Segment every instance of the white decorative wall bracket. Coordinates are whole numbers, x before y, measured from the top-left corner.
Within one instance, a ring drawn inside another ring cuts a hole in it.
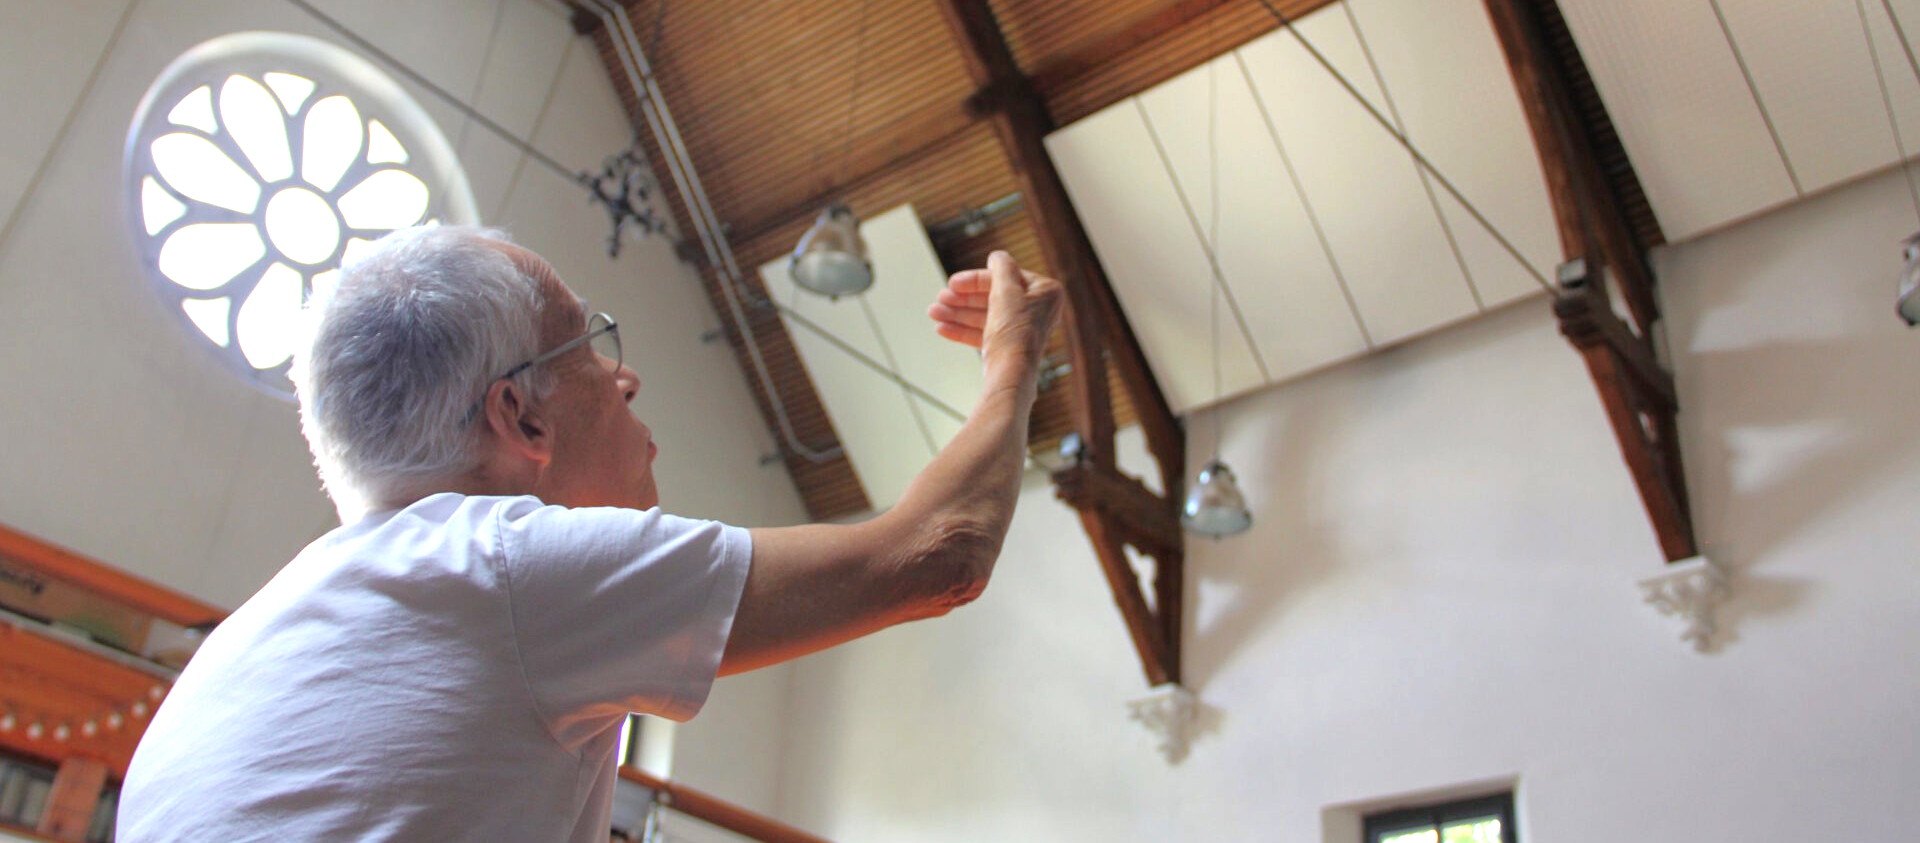
[[[1179,763],[1188,753],[1199,713],[1197,698],[1191,691],[1176,683],[1164,683],[1153,688],[1149,695],[1128,702],[1129,717],[1133,720],[1141,723],[1158,738],[1157,747],[1170,764]]]
[[[1701,652],[1710,651],[1717,628],[1716,610],[1729,597],[1730,589],[1726,571],[1703,556],[1696,556],[1669,565],[1661,574],[1639,581],[1644,601],[1656,608],[1662,615],[1678,617],[1687,624],[1680,637]]]

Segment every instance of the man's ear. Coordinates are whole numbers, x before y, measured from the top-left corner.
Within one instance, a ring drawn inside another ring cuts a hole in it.
[[[552,428],[523,390],[509,378],[493,382],[484,399],[483,415],[487,426],[509,452],[529,460],[544,468],[552,459],[554,441]]]

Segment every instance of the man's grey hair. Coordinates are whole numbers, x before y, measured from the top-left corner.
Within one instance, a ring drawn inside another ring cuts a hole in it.
[[[362,250],[342,271],[335,290],[308,305],[309,345],[294,357],[293,372],[304,431],[327,491],[343,509],[370,507],[458,476],[477,465],[480,428],[472,411],[501,373],[539,354],[539,316],[546,301],[538,282],[497,246],[509,242],[503,231],[473,227],[440,225],[397,230]],[[553,387],[552,375],[538,367],[514,376],[518,385],[537,402]]]

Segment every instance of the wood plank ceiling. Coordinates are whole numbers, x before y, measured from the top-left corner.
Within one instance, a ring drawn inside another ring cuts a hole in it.
[[[790,250],[825,202],[840,199],[868,216],[910,201],[929,225],[948,220],[1014,192],[1018,181],[983,107],[949,26],[933,0],[872,0],[808,3],[756,0],[623,0],[716,211],[744,268],[777,259]],[[990,0],[1016,62],[1062,126],[1159,84],[1277,27],[1267,10],[1248,0]],[[778,316],[770,309],[757,309],[749,320],[798,435],[811,448],[838,441],[827,413]],[[1661,243],[1660,233],[1591,84],[1581,75],[1572,80],[1576,98],[1624,210],[1644,246]],[[845,458],[817,464],[789,453],[783,456],[811,517],[825,519],[861,513],[871,507],[855,471]],[[948,268],[982,265],[990,249],[1006,248],[1027,267],[1049,272],[1034,224],[1018,211],[977,234],[938,243]],[[1051,446],[1070,426],[1071,371],[1043,392],[1030,437],[1038,449]],[[629,114],[638,114],[636,101],[597,17],[581,10],[575,25],[593,37]],[[1327,4],[1327,0],[1281,0],[1276,7],[1295,19]],[[662,186],[682,232],[693,231],[681,200],[670,183]],[[1116,422],[1134,420],[1127,392],[1114,382]],[[708,291],[717,310],[725,310],[716,274],[707,270]],[[758,383],[750,384],[773,429],[771,406]],[[728,336],[746,371],[751,371],[740,337]],[[1050,354],[1064,362],[1064,338],[1056,337]],[[636,133],[658,161],[649,132]]]

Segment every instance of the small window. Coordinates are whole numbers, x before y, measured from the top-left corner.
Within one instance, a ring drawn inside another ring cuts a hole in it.
[[[0,752],[0,827],[8,826],[32,828],[39,822],[57,772],[57,766],[42,760]]]
[[[223,36],[193,48],[173,62],[150,88],[128,133],[124,184],[134,236],[153,286],[181,325],[254,385],[290,398],[289,361],[294,352],[296,318],[309,297],[335,283],[339,266],[367,243],[394,229],[420,223],[477,221],[469,186],[446,139],[423,110],[395,82],[357,55],[318,39],[282,33],[252,32]]]
[[[1512,793],[1408,809],[1399,809],[1368,815],[1364,821],[1364,840],[1368,843],[1516,843]]]

